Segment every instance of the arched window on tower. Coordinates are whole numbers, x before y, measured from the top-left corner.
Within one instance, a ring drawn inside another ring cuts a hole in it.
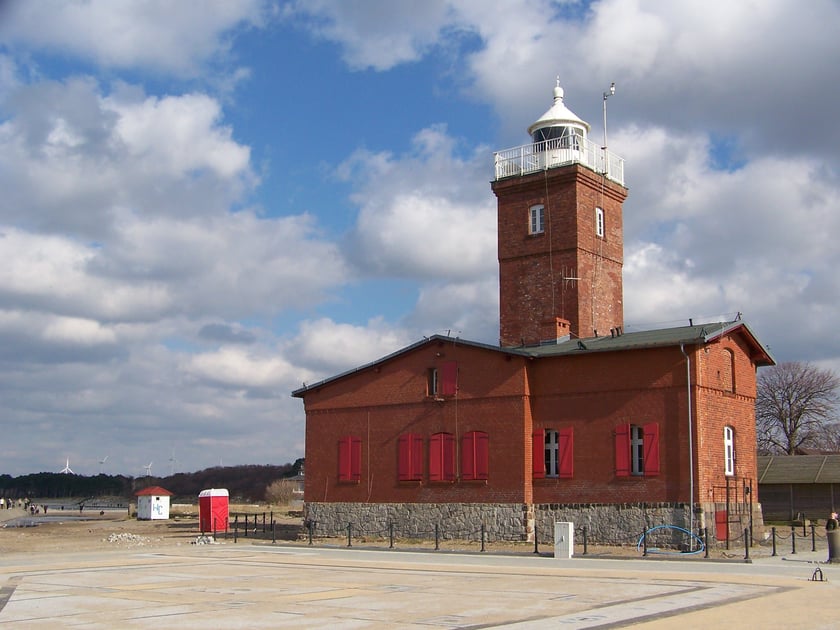
[[[723,349],[721,364],[721,368],[718,374],[721,388],[724,392],[734,393],[735,389],[735,362],[734,353],[729,349]]]

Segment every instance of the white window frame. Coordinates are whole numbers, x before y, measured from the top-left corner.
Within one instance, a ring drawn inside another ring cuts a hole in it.
[[[544,204],[535,204],[529,208],[529,234],[540,234],[544,232]]]
[[[544,452],[546,477],[553,478],[559,477],[559,432],[552,429],[546,429],[544,433],[545,437],[544,442]]]
[[[630,425],[630,462],[632,475],[644,475],[644,434],[643,427],[639,425]]]
[[[596,236],[600,238],[604,238],[605,231],[604,212],[602,208],[596,206],[595,211],[595,230]]]
[[[724,468],[725,476],[735,476],[735,439],[733,427],[728,425],[724,427]]]
[[[439,376],[437,368],[429,368],[427,372],[427,396],[432,397],[437,397],[439,390]]]

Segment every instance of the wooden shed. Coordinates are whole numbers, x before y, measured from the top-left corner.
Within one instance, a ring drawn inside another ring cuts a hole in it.
[[[759,490],[765,522],[780,521],[792,521],[801,518],[824,520],[840,508],[840,454],[822,454],[818,455],[786,455],[758,456],[757,461]]]

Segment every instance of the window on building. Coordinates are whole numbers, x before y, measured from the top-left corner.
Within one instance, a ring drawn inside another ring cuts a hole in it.
[[[473,431],[465,434],[462,439],[461,458],[461,480],[485,480],[489,478],[489,437],[487,433],[479,431]]]
[[[361,478],[361,438],[355,436],[350,435],[340,438],[338,445],[338,477],[340,482],[348,482],[350,483],[359,482]]]
[[[529,212],[529,234],[539,234],[544,232],[544,207],[541,203],[530,207]]]
[[[454,396],[457,392],[457,387],[458,369],[457,362],[453,361],[447,361],[442,363],[440,369],[436,368],[429,368],[427,371],[427,396],[433,397],[444,396]]]
[[[423,451],[424,441],[421,435],[412,433],[408,433],[400,436],[398,440],[398,477],[399,481],[420,481],[423,477]]]
[[[595,211],[595,227],[596,237],[603,238],[605,233],[604,212],[602,208],[596,206]]]
[[[722,387],[726,392],[735,393],[735,357],[733,351],[725,348],[723,357],[724,361],[722,383]]]
[[[573,428],[566,428],[558,430],[550,429],[540,430],[534,433],[533,440],[533,472],[535,478],[573,478]]]
[[[439,383],[438,378],[438,372],[437,368],[429,368],[427,371],[427,396],[434,397],[438,395],[438,387]]]
[[[615,433],[615,467],[617,476],[655,476],[660,473],[659,436],[659,425],[655,423],[642,425],[627,424],[618,426]]]
[[[735,472],[735,448],[734,429],[730,426],[724,426],[724,453],[725,475],[730,476],[734,476]]]
[[[429,446],[429,478],[430,482],[451,482],[455,480],[455,439],[453,435],[449,433],[442,432],[430,435]]]
[[[444,396],[451,396],[456,394],[457,390],[457,383],[458,371],[457,362],[453,361],[445,361],[441,367],[441,371],[440,394]]]

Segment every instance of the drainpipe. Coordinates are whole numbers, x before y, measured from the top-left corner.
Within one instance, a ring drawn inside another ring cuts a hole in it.
[[[690,473],[689,477],[690,481],[690,525],[689,530],[694,534],[694,513],[693,508],[694,486],[693,440],[693,429],[692,406],[691,390],[690,371],[691,366],[689,355],[685,352],[683,343],[680,343],[680,349],[686,360],[687,394],[688,428],[689,461]],[[690,537],[691,550],[693,551],[694,543],[694,538]]]

